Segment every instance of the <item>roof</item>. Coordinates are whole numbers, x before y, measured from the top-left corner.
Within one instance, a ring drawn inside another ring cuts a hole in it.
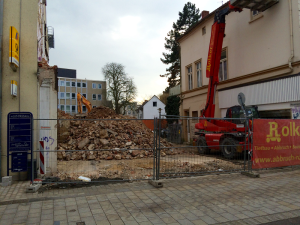
[[[228,7],[229,1],[228,1],[221,6],[215,10],[205,17],[200,20],[189,28],[185,33],[178,38],[177,37],[177,42],[178,42],[190,33],[197,27],[213,16],[214,16],[217,11],[222,9],[226,7]]]
[[[162,104],[166,105],[155,95],[154,96],[144,104],[141,106],[144,107],[144,105],[148,104],[147,103],[151,101],[151,99],[153,99],[155,96]]]

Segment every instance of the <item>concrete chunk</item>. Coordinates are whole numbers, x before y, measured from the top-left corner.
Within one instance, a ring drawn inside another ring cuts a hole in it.
[[[163,182],[159,180],[149,180],[148,182],[153,186],[157,188],[162,188],[163,186]]]
[[[43,185],[41,184],[34,184],[30,185],[30,186],[26,188],[26,192],[29,193],[33,193],[37,192],[37,190]]]
[[[4,176],[6,177],[2,177],[2,183],[11,182],[12,182],[12,176]]]

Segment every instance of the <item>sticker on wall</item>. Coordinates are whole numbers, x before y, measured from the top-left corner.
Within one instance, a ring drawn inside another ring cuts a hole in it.
[[[17,95],[17,81],[11,80],[11,95],[16,97]]]

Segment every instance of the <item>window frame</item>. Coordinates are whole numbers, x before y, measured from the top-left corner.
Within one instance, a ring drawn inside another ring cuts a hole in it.
[[[61,111],[65,111],[65,105],[60,105],[60,109]],[[63,108],[63,109],[62,110],[62,108]]]
[[[193,88],[193,71],[192,64],[191,64],[187,66],[186,65],[187,80],[187,88],[188,90],[192,90]],[[191,69],[191,71],[188,70]]]
[[[70,105],[66,105],[66,109],[65,112],[70,113],[71,108]],[[69,109],[70,110],[67,109],[68,107]]]
[[[93,104],[92,108],[96,108],[98,106],[94,105]]]
[[[86,106],[82,106],[82,112],[84,112],[84,114],[87,110]]]
[[[66,99],[65,96],[66,96],[65,93],[66,92],[60,92],[60,99]],[[63,94],[63,98],[62,96]]]
[[[87,94],[85,93],[81,95],[87,99]]]
[[[66,87],[70,87],[71,86],[71,82],[70,81],[66,81]],[[68,86],[68,84],[69,84],[69,85]]]
[[[98,89],[102,89],[102,84],[98,84]],[[100,86],[100,87],[99,88],[99,86]]]
[[[71,99],[71,93],[67,92],[65,94],[65,99]],[[67,98],[67,94],[69,94],[69,98]]]
[[[97,89],[97,84],[96,83],[92,83],[92,89]],[[95,84],[95,88],[94,86]]]
[[[157,107],[157,101],[153,101],[153,107]]]
[[[77,87],[76,86],[76,82],[75,81],[71,81],[71,87]],[[74,83],[74,86],[73,85]]]
[[[97,100],[97,94],[92,94],[92,100]],[[95,95],[95,99],[94,97]]]
[[[76,93],[72,93],[71,94],[71,99],[72,99],[76,99]],[[74,98],[73,98],[73,94],[74,94]]]
[[[81,82],[77,82],[77,88],[81,88]]]
[[[76,106],[74,105],[71,106],[72,113],[75,112],[76,114]],[[74,107],[74,111],[73,109]]]
[[[229,79],[228,66],[228,48],[226,48],[228,47],[224,48],[223,47],[222,52],[225,51],[226,53],[226,58],[224,59],[220,59],[220,66],[218,75],[219,77],[219,82],[225,81]],[[224,71],[225,71],[224,66],[226,64],[226,79],[224,79],[224,74],[225,74]],[[220,79],[220,69],[222,69],[222,75],[223,75],[222,77],[223,79]],[[224,63],[225,61],[226,63]]]
[[[58,86],[65,87],[65,81],[64,80],[60,80],[59,84],[61,84]]]
[[[202,35],[205,35],[206,33],[206,26],[202,27]]]
[[[102,95],[101,94],[97,94],[97,99],[98,101],[102,101]],[[99,98],[100,95],[100,100]]]
[[[195,87],[198,88],[202,87],[203,85],[203,79],[202,64],[202,59],[200,59],[194,62],[195,74]],[[198,71],[200,74],[200,78],[198,78]],[[200,64],[200,68],[198,70],[198,64]]]
[[[82,88],[86,88],[87,86],[86,82],[82,82]]]

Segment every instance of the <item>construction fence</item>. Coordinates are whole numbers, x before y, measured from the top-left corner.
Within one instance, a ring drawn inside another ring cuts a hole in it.
[[[37,161],[32,161],[33,175],[32,180],[37,177],[43,177],[43,183],[60,184],[69,183],[80,184],[84,182],[100,183],[105,182],[119,182],[149,180],[158,180],[164,178],[194,176],[215,173],[226,173],[239,172],[251,169],[251,157],[248,150],[251,144],[251,138],[246,138],[250,128],[245,127],[244,131],[239,133],[239,139],[234,139],[230,133],[223,133],[222,142],[208,145],[199,135],[195,135],[194,142],[182,143],[184,136],[183,125],[175,122],[173,118],[164,119],[168,124],[163,127],[163,120],[159,118],[154,118],[153,123],[154,127],[153,131],[146,126],[144,120],[131,118],[89,119],[65,118],[56,119],[57,127],[57,137],[49,130],[45,130],[46,125],[51,123],[55,120],[37,119],[33,123],[44,124],[44,126],[37,126],[42,136],[39,141],[39,147],[33,150],[34,157]],[[182,121],[200,118],[179,117],[175,120]]]

